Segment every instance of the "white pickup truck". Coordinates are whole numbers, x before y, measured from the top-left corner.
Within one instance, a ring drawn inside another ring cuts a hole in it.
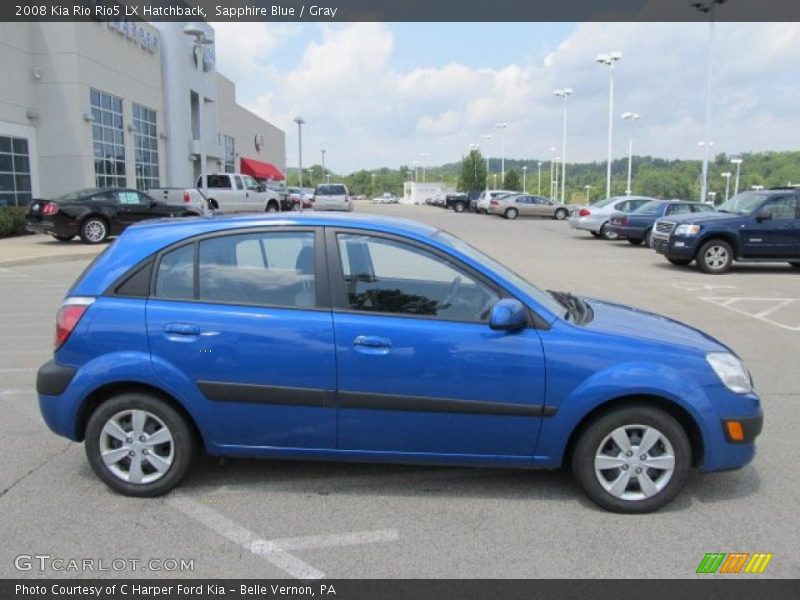
[[[229,173],[206,174],[206,191],[204,195],[202,176],[197,179],[197,188],[156,188],[146,191],[150,196],[170,204],[182,204],[188,212],[194,212],[199,215],[210,211],[223,213],[244,212],[279,212],[282,208],[286,210],[286,201],[279,192],[268,188],[248,175]]]

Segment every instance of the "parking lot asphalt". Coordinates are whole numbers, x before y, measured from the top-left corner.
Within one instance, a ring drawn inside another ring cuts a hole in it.
[[[762,577],[800,577],[800,540],[797,529],[800,500],[800,452],[796,442],[800,415],[800,272],[784,264],[737,266],[726,276],[705,276],[693,268],[675,268],[649,249],[595,239],[558,221],[521,219],[512,221],[421,206],[359,205],[357,210],[414,218],[446,229],[502,261],[542,288],[564,290],[641,307],[697,326],[735,349],[751,369],[766,413],[755,462],[738,471],[707,475],[693,474],[681,496],[659,513],[641,516],[612,515],[591,504],[566,472],[527,471],[260,460],[201,460],[178,490],[163,498],[142,500],[112,494],[90,471],[81,446],[51,434],[40,418],[34,388],[35,369],[50,357],[54,315],[64,291],[86,265],[87,258],[0,266],[0,451],[3,457],[0,477],[0,577],[164,577],[331,578],[691,577],[707,552],[767,552],[775,554]],[[193,571],[115,570],[93,572],[17,570],[14,565],[17,555],[103,560],[107,568],[113,559],[193,559]]]

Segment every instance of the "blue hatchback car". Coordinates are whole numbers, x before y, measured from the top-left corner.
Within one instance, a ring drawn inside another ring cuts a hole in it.
[[[88,460],[98,477],[116,491],[133,496],[155,496],[169,491],[183,479],[197,448],[212,455],[541,468],[569,466],[590,498],[609,510],[640,513],[659,509],[679,493],[692,466],[707,472],[739,468],[751,461],[763,416],[748,370],[730,349],[700,331],[655,314],[561,292],[544,292],[492,259],[444,231],[409,221],[365,216],[314,214],[155,221],[130,228],[88,267],[68,293],[58,313],[54,359],[40,368],[36,383],[42,415],[53,432],[84,443]]]

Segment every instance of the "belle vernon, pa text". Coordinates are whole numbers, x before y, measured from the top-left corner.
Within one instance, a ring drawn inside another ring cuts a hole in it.
[[[273,584],[269,585],[252,584],[250,585],[228,586],[216,584],[188,585],[146,585],[125,583],[125,584],[91,585],[73,585],[65,584],[37,585],[15,584],[15,596],[36,596],[48,594],[63,596],[75,596],[102,597],[116,594],[125,595],[148,596],[156,598],[169,598],[175,596],[223,596],[237,593],[242,596],[267,597],[300,596],[319,597],[336,596],[336,591],[332,584],[325,584],[290,586]]]

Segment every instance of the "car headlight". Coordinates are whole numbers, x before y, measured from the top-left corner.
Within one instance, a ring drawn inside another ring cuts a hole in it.
[[[745,394],[753,391],[752,380],[749,372],[740,359],[729,353],[709,353],[705,358],[722,383],[731,391],[738,394]]]
[[[691,224],[683,224],[678,226],[675,230],[675,235],[692,236],[698,234],[700,230],[700,226]]]

